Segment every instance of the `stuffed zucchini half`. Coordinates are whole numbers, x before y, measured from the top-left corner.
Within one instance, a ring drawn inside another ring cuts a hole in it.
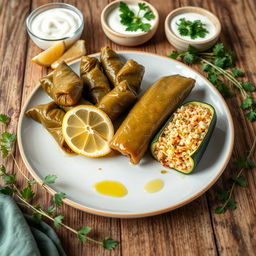
[[[199,162],[208,144],[216,124],[216,113],[214,107],[206,103],[197,101],[192,101],[184,104],[177,109],[168,120],[160,131],[156,135],[152,141],[151,146],[151,151],[154,158],[160,162],[165,167],[174,169],[185,174],[191,173],[195,168]]]

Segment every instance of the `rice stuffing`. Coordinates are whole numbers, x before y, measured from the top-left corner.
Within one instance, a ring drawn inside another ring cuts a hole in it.
[[[204,106],[190,103],[182,106],[175,112],[173,118],[166,127],[162,133],[156,144],[155,149],[155,154],[163,166],[180,170],[185,171],[189,171],[193,166],[193,162],[189,160],[189,158],[195,150],[196,151],[200,144],[203,140],[207,132],[212,119],[213,115],[209,108]]]

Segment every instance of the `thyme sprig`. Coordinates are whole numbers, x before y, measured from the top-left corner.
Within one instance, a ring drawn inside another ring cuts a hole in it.
[[[35,179],[29,179],[26,174],[22,171],[15,158],[13,152],[13,147],[16,140],[16,135],[5,130],[10,120],[10,117],[4,114],[0,114],[0,121],[4,126],[4,131],[1,135],[0,142],[0,150],[2,154],[2,158],[11,157],[18,171],[26,180],[26,185],[21,189],[18,188],[16,184],[16,174],[10,173],[7,171],[5,165],[0,165],[0,175],[5,185],[4,187],[0,187],[0,193],[12,196],[16,199],[18,204],[29,209],[32,213],[32,217],[34,221],[41,221],[42,217],[46,218],[53,222],[54,226],[57,228],[63,227],[75,234],[80,241],[84,243],[89,241],[97,244],[108,250],[112,250],[116,247],[118,243],[110,237],[106,237],[100,241],[94,239],[87,235],[93,230],[88,226],[83,226],[77,230],[63,223],[64,218],[64,214],[56,214],[57,208],[63,204],[63,200],[66,196],[65,193],[61,192],[56,193],[52,198],[52,203],[46,210],[41,207],[41,205],[35,205],[30,202],[35,197],[35,193],[32,187],[36,184],[40,185],[42,188],[46,189],[46,185],[54,184],[58,176],[51,174],[48,175],[44,178],[42,183],[38,183]]]

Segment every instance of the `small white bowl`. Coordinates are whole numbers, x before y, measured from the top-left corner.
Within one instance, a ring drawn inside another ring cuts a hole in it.
[[[217,41],[219,37],[221,30],[221,24],[218,18],[212,13],[205,9],[197,7],[188,6],[184,7],[178,8],[169,13],[170,14],[166,17],[165,24],[165,33],[168,40],[173,46],[179,50],[183,51],[187,50],[189,45],[193,46],[194,47],[200,51],[203,51],[212,47]],[[173,18],[178,15],[184,13],[197,13],[202,15],[206,17],[212,22],[215,27],[215,33],[211,38],[204,40],[197,41],[189,40],[184,39],[179,37],[175,34],[171,28],[170,23]]]
[[[152,5],[145,1],[127,0],[124,1],[125,3],[130,4],[144,3],[149,6],[155,16],[155,21],[149,32],[143,32],[134,34],[126,34],[117,32],[110,28],[107,22],[107,17],[112,10],[118,6],[121,1],[120,0],[116,0],[107,5],[103,10],[101,14],[101,24],[104,32],[107,37],[114,42],[120,45],[129,46],[134,46],[142,44],[151,39],[156,32],[158,27],[159,21],[159,16],[158,12]]]
[[[80,10],[73,6],[69,4],[61,3],[50,3],[41,6],[32,11],[26,20],[26,25],[27,31],[30,37],[35,44],[39,47],[44,50],[55,44],[57,42],[63,40],[65,41],[65,45],[68,47],[71,45],[80,38],[84,27],[84,20],[83,15],[80,11]],[[77,30],[73,32],[70,36],[54,39],[48,39],[42,38],[34,34],[31,30],[31,25],[34,18],[39,14],[47,10],[51,9],[54,8],[64,8],[75,12],[79,17],[81,21],[81,23]]]

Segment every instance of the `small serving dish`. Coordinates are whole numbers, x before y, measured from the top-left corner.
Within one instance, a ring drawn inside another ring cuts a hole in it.
[[[66,48],[70,46],[80,38],[84,27],[84,20],[83,15],[80,10],[73,6],[69,4],[61,3],[50,3],[41,6],[32,11],[26,20],[26,25],[27,31],[30,37],[35,44],[39,47],[44,50],[50,47],[56,43],[62,40],[64,40]],[[79,21],[79,24],[76,30],[67,34],[67,36],[63,36],[58,38],[53,39],[40,36],[32,30],[32,25],[38,15],[39,15],[47,11],[53,10],[54,9],[63,9],[74,14]]]
[[[212,13],[205,9],[197,7],[187,6],[185,7],[178,8],[169,13],[170,14],[166,17],[165,24],[165,33],[168,40],[173,46],[179,50],[183,51],[187,50],[189,45],[193,46],[200,51],[203,51],[212,47],[217,41],[219,37],[221,30],[221,24],[218,18]],[[188,20],[193,21],[198,20],[202,21],[208,30],[207,35],[203,38],[192,39],[188,36],[181,36],[177,28],[177,23],[183,18],[188,18]]]
[[[104,32],[107,37],[114,42],[120,45],[129,46],[134,46],[142,44],[151,39],[156,32],[158,27],[159,21],[159,15],[157,10],[149,3],[145,1],[128,0],[122,1],[124,2],[128,5],[136,5],[139,3],[143,3],[147,5],[152,12],[155,17],[150,30],[147,32],[119,32],[115,30],[110,26],[108,18],[111,13],[117,9],[121,1],[117,0],[112,2],[106,6],[103,10],[101,14],[101,24]],[[116,19],[116,24],[120,21]]]

